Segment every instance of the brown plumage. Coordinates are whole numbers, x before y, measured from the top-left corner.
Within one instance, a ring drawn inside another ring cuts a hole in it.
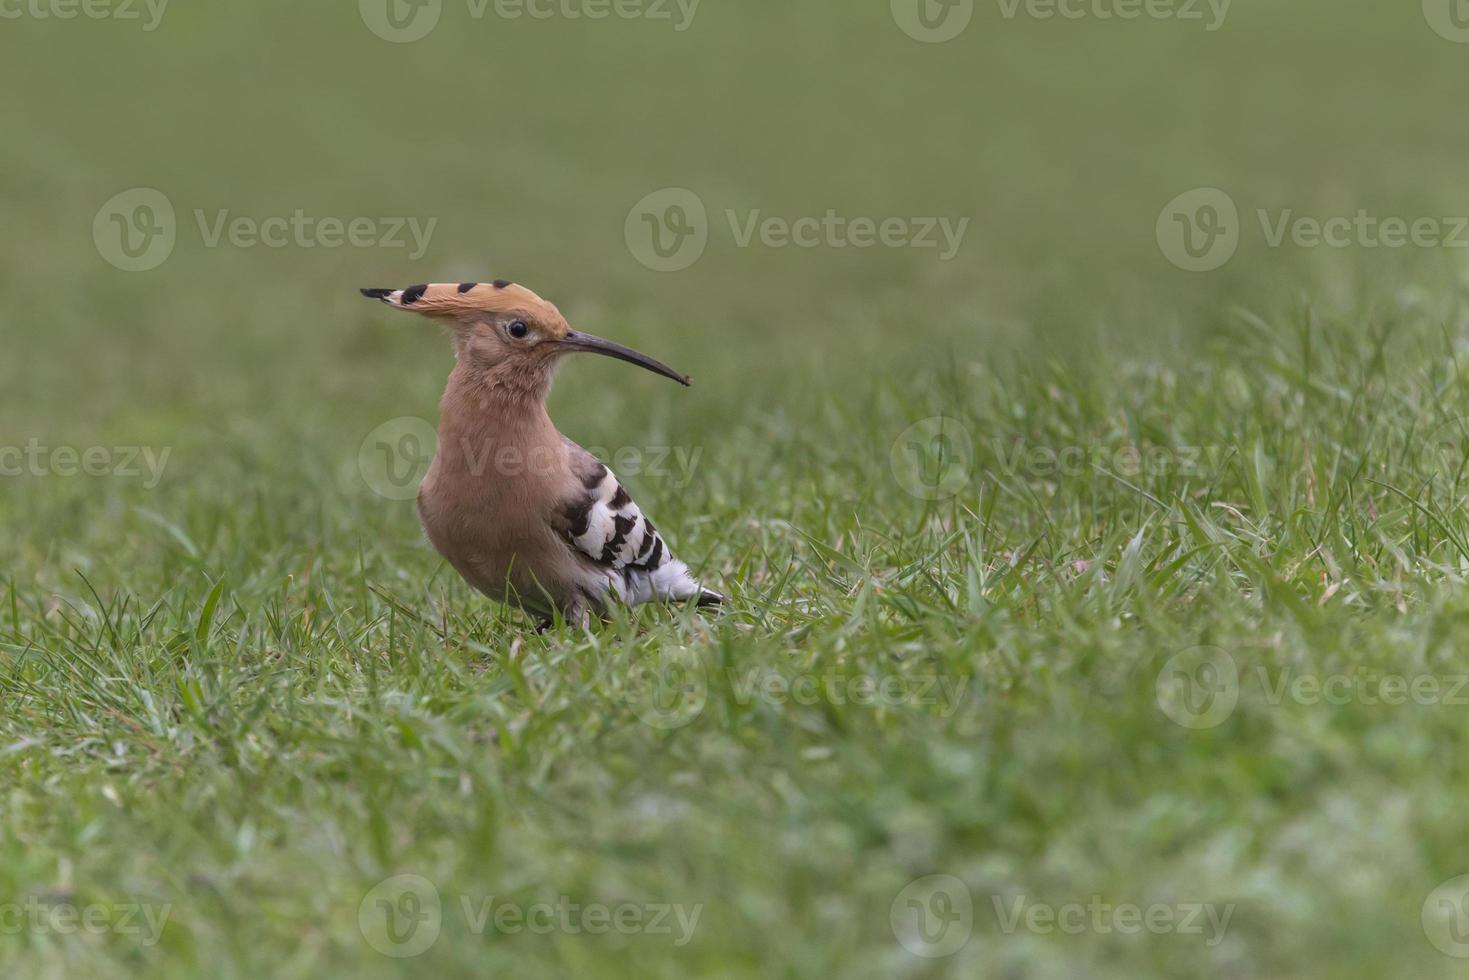
[[[517,604],[545,620],[558,610],[568,621],[582,622],[615,602],[696,601],[701,605],[721,604],[723,596],[699,586],[606,467],[556,429],[545,409],[556,366],[564,355],[584,350],[625,360],[687,385],[689,378],[634,350],[573,330],[556,307],[528,289],[502,280],[491,283],[431,284],[399,290],[363,289],[363,294],[391,306],[438,319],[452,330],[457,360],[442,401],[438,451],[419,492],[419,512],[430,541],[470,585],[494,599]]]

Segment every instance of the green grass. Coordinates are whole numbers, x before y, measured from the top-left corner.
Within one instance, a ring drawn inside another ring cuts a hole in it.
[[[983,4],[960,40],[921,46],[895,29],[886,3],[705,3],[688,32],[641,22],[474,22],[452,3],[429,40],[397,46],[373,38],[349,4],[170,9],[158,31],[91,21],[0,21],[5,235],[0,241],[0,450],[147,447],[160,475],[67,476],[64,456],[0,481],[0,965],[12,976],[1179,977],[1453,977],[1463,968],[1429,942],[1420,915],[1436,886],[1469,871],[1462,755],[1469,742],[1469,450],[1469,279],[1459,250],[1268,248],[1254,213],[1469,215],[1454,102],[1467,49],[1435,37],[1416,9],[1316,1],[1234,8],[1218,33],[1173,23],[1009,20]],[[355,287],[498,276],[524,282],[559,303],[576,326],[635,345],[696,377],[689,391],[607,360],[567,364],[552,402],[558,423],[583,445],[669,455],[664,472],[621,473],[681,557],[734,600],[725,615],[643,609],[591,630],[546,633],[470,592],[426,545],[411,504],[374,494],[358,468],[365,438],[393,418],[433,419],[451,354],[433,328],[361,301]],[[924,250],[738,247],[724,210],[780,216],[970,217],[972,230],[952,263]],[[411,262],[403,250],[206,247],[192,213],[267,216],[437,218],[428,254]],[[1164,202],[1198,185],[1228,189],[1246,226],[1234,261],[1210,274],[1180,273],[1160,255],[1153,228]],[[661,275],[639,265],[622,240],[632,203],[667,185],[695,189],[714,222],[708,252],[692,269]],[[140,185],[163,191],[179,213],[179,246],[158,269],[127,274],[102,261],[90,232],[103,201]],[[972,936],[949,957],[922,959],[900,944],[890,916],[928,875],[955,877],[973,901]],[[398,874],[430,881],[442,904],[441,935],[418,959],[383,956],[360,926]],[[1022,913],[1095,901],[1229,914],[1222,937],[1203,931],[1028,927]],[[1200,646],[1237,679],[1237,705],[1213,727],[1191,727],[1176,682]],[[667,929],[516,929],[513,913],[564,902],[659,917]],[[952,493],[913,494],[908,429],[937,416],[960,455],[925,472]],[[91,906],[106,917],[94,935],[16,916]],[[1417,700],[1381,704],[1385,676],[1419,684]]]

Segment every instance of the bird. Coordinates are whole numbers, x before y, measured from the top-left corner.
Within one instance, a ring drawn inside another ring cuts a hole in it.
[[[585,352],[618,358],[689,387],[691,379],[655,359],[623,345],[572,329],[557,307],[528,288],[503,279],[490,282],[435,283],[399,289],[367,288],[360,293],[398,310],[420,314],[447,326],[457,357],[441,402],[437,449],[417,496],[418,512],[429,541],[469,585],[489,598],[521,609],[539,619],[542,632],[554,624],[556,615],[583,629],[618,605],[687,603],[710,608],[728,603],[723,593],[702,587],[604,463],[558,430],[548,415],[547,402],[555,373],[567,354]]]

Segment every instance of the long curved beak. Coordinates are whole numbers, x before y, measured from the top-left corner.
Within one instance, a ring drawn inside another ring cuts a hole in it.
[[[625,361],[639,366],[687,386],[691,384],[689,377],[642,353],[617,343],[573,330],[559,341],[559,347],[568,351],[595,353]]]

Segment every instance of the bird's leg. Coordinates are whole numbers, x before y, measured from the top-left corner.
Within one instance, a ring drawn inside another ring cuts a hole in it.
[[[567,607],[564,614],[567,623],[582,631],[590,629],[590,612],[586,604],[582,600],[577,600]]]
[[[578,600],[561,609],[562,618],[567,625],[583,631],[590,628],[590,610],[582,600]],[[537,628],[537,634],[542,635],[554,628],[557,619],[553,616],[544,619]]]

